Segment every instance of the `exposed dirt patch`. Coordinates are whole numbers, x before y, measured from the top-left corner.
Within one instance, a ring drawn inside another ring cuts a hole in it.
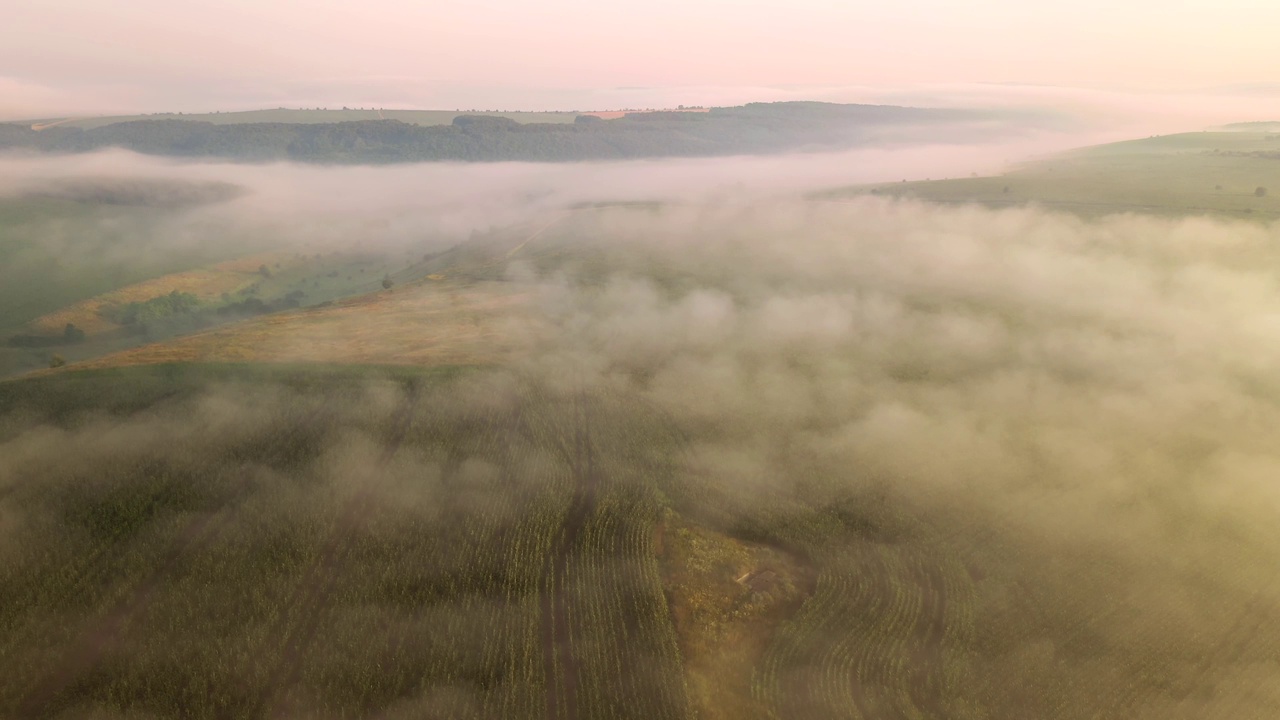
[[[686,671],[690,699],[699,718],[732,720],[762,716],[759,704],[752,700],[752,676],[778,626],[812,594],[816,574],[801,558],[765,545],[746,542],[707,528],[694,525],[669,510],[658,531],[658,549],[665,593],[673,618]]]

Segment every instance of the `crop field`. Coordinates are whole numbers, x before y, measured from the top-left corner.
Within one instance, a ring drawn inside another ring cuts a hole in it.
[[[418,372],[397,381],[336,382],[263,402],[262,426],[208,428],[198,434],[159,438],[172,451],[159,461],[146,442],[97,457],[92,467],[22,466],[18,472],[59,479],[15,488],[4,508],[28,518],[20,538],[5,536],[0,655],[10,671],[0,683],[0,714],[25,717],[104,711],[226,717],[363,716],[373,711],[406,717],[687,717],[680,661],[663,600],[651,538],[660,511],[655,493],[671,470],[661,453],[673,439],[661,426],[619,414],[617,400],[583,394],[561,398],[514,383],[504,392],[479,391]],[[130,416],[143,430],[174,412],[201,412],[206,396],[164,402]]]
[[[687,436],[644,403],[615,391],[553,391],[497,370],[177,365],[64,374],[0,384],[0,401],[23,422],[0,424],[0,443],[11,442],[40,420],[45,444],[77,443],[77,455],[31,452],[4,465],[0,570],[0,659],[9,670],[0,681],[0,716],[54,717],[108,714],[199,717],[922,718],[1053,717],[1180,717],[1195,707],[1206,717],[1250,717],[1262,699],[1208,684],[1195,672],[1222,662],[1268,664],[1280,642],[1274,608],[1257,595],[1194,638],[1177,633],[1177,616],[1142,618],[1143,597],[1122,590],[1131,568],[1102,556],[1048,558],[988,527],[968,527],[957,518],[904,513],[873,499],[781,498],[717,531],[733,502],[700,485],[680,461]],[[1131,659],[1091,668],[1088,657]],[[1009,650],[1056,646],[1048,656]]]

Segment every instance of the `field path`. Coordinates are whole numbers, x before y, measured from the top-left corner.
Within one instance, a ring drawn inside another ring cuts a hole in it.
[[[528,236],[521,242],[506,253],[503,259],[508,259],[513,256],[526,245],[552,227],[567,218],[569,214],[564,214],[556,217]]]
[[[40,131],[80,119],[75,117],[62,118],[63,119],[45,123],[35,123],[30,126],[31,130],[36,131]]]

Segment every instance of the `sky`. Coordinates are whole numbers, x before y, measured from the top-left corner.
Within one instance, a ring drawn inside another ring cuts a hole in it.
[[[799,98],[869,101],[913,91],[928,98],[955,92],[954,88],[1064,87],[1095,92],[1229,94],[1280,99],[1280,55],[1275,51],[1274,28],[1280,27],[1280,4],[1267,0],[1074,0],[1070,2],[907,0],[870,2],[841,0],[540,0],[368,0],[359,4],[332,0],[131,0],[127,3],[104,0],[6,0],[0,31],[0,118],[141,112],[233,110],[283,106],[373,106],[432,109],[605,109]]]

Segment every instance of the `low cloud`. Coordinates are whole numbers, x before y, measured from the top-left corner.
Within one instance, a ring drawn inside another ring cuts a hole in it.
[[[185,214],[211,227],[279,227],[289,241],[359,242],[352,229],[365,227],[373,245],[409,240],[430,228],[453,234],[559,213],[564,216],[509,264],[506,281],[524,288],[547,332],[532,335],[510,368],[472,378],[433,403],[435,429],[507,412],[521,382],[560,392],[600,391],[658,412],[689,439],[678,469],[722,500],[717,510],[726,523],[793,503],[883,502],[950,539],[952,549],[1010,547],[1010,572],[1024,579],[1050,614],[1039,634],[974,660],[988,677],[1059,678],[1069,696],[1128,672],[1134,657],[1157,657],[1173,688],[1212,689],[1208,697],[1166,694],[1143,701],[1167,717],[1206,717],[1234,702],[1248,714],[1275,708],[1273,699],[1241,689],[1271,687],[1278,678],[1261,645],[1239,640],[1237,655],[1217,655],[1236,618],[1257,621],[1260,635],[1276,625],[1280,591],[1271,579],[1280,551],[1277,427],[1280,423],[1280,283],[1280,226],[1203,218],[1165,219],[1126,214],[1088,221],[1032,207],[997,211],[867,197],[842,203],[797,201],[798,191],[865,171],[836,163],[877,157],[865,155],[563,166],[488,165],[342,169],[169,163],[113,153],[72,159],[7,161],[11,169],[47,161],[97,173],[110,166],[243,185],[250,194]],[[116,444],[146,453],[281,422],[306,424],[307,404],[277,414],[271,396],[248,402],[225,390],[213,390],[192,412],[31,430],[0,444],[0,493],[20,487],[20,477],[75,477]],[[327,492],[340,494],[367,482],[388,431],[376,422],[404,399],[397,387],[368,388],[337,422],[352,426],[307,474]],[[422,457],[406,451],[381,478],[377,495],[404,517],[440,513],[434,494],[446,475],[476,489],[479,504],[501,470],[488,457]],[[577,201],[681,199],[660,208],[562,210]],[[14,500],[0,497],[0,547],[32,519],[16,516]],[[1014,600],[980,588],[980,624]],[[1054,634],[1061,627],[1086,628],[1100,657],[1081,659],[1078,637]],[[898,161],[946,164],[923,147],[896,156]],[[551,467],[555,461],[532,456],[531,466]]]

